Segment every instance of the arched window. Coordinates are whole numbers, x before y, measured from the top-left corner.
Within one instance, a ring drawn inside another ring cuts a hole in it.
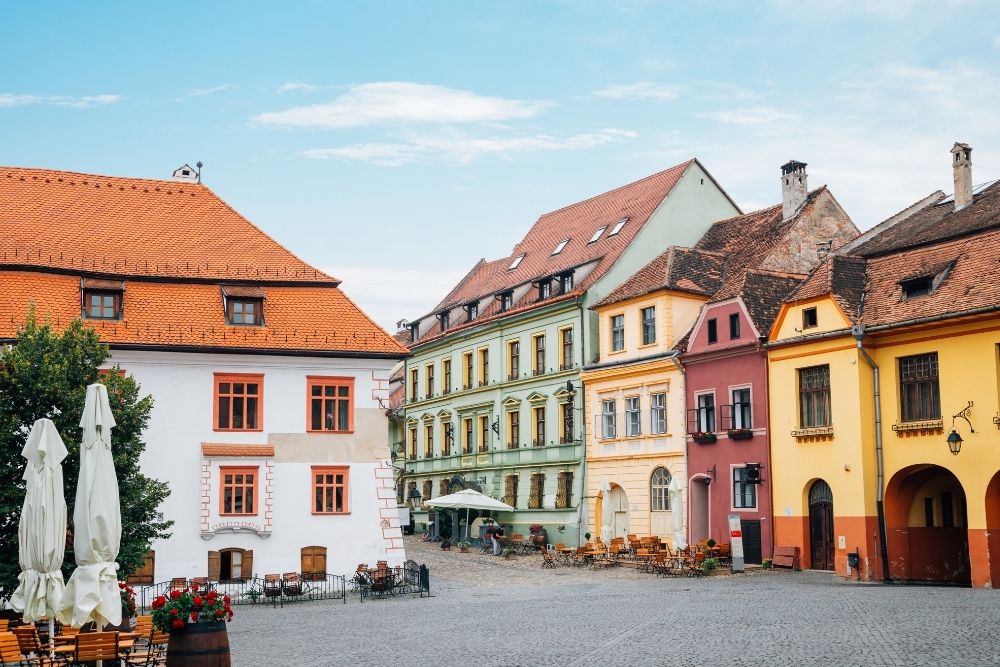
[[[662,467],[658,467],[654,471],[651,478],[650,487],[651,511],[669,511],[670,507],[668,487],[672,479],[668,470]]]
[[[809,504],[814,505],[824,503],[832,503],[833,500],[832,491],[828,484],[823,480],[817,480],[810,489],[809,496]]]

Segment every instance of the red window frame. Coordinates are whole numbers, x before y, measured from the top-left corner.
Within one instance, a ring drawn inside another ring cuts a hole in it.
[[[226,373],[215,373],[213,383],[213,431],[224,431],[259,432],[263,430],[263,399],[264,391],[263,382],[264,378],[262,374]],[[234,427],[234,407],[237,400],[241,400],[243,405],[243,427]],[[223,398],[228,398],[228,426],[220,426],[221,409],[220,403]],[[246,407],[250,399],[255,399],[254,426],[250,427],[245,426],[249,421],[247,417],[248,413]],[[245,388],[249,384],[257,384],[257,394],[249,394]],[[245,390],[241,393],[236,393],[234,385],[243,385]],[[220,385],[229,385],[226,392],[220,391]]]
[[[306,431],[312,433],[344,433],[348,434],[354,432],[354,412],[355,378],[351,377],[321,376],[307,376],[306,425]],[[346,428],[339,428],[340,424],[334,424],[335,428],[327,428],[325,417],[339,414],[341,402],[347,403]],[[314,428],[314,404],[317,400],[321,402],[320,407],[321,422],[319,428]],[[334,402],[333,412],[327,412],[328,402]],[[318,394],[314,395],[314,388],[320,389]],[[327,395],[331,389],[334,391],[331,395]]]
[[[220,477],[219,512],[220,516],[256,516],[258,512],[259,467],[239,466],[220,466]],[[237,511],[236,506],[237,497],[242,501],[243,511]],[[227,494],[232,503],[229,512],[226,508]],[[227,481],[227,476],[231,477]]]
[[[317,515],[337,515],[350,514],[349,497],[349,486],[350,470],[349,466],[311,466],[312,514]],[[340,492],[340,509],[337,509],[336,498],[338,489]]]

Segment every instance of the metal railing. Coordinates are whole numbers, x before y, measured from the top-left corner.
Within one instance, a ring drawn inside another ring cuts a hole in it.
[[[279,579],[275,580],[267,580],[257,577],[247,579],[207,582],[208,590],[215,590],[221,595],[228,595],[232,606],[251,604],[270,604],[274,607],[283,607],[287,602],[322,600],[343,600],[346,604],[346,577],[339,575],[304,574],[299,578],[292,580]],[[144,612],[149,611],[154,600],[161,595],[169,596],[172,590],[184,590],[167,581],[148,586],[136,587],[137,607]]]

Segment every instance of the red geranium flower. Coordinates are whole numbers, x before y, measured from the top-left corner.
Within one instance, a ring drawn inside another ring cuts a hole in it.
[[[231,602],[230,597],[228,594],[223,596],[223,601],[227,604],[229,604]]]
[[[161,608],[165,605],[166,601],[165,596],[161,595],[154,599],[151,605],[152,609],[157,609]]]
[[[185,626],[185,622],[184,621],[179,619],[175,619],[172,623],[172,627],[175,629],[180,629],[184,627]]]
[[[197,611],[193,611],[190,613],[190,617],[193,622],[197,622],[198,620],[198,613]]]
[[[199,596],[195,596],[193,599],[193,603],[195,607],[201,607],[203,603],[203,598]]]
[[[170,591],[170,598],[173,599],[177,599],[181,597],[182,593],[179,591]]]
[[[199,587],[197,583],[193,583],[191,586],[191,591],[193,592],[197,592],[199,589]]]

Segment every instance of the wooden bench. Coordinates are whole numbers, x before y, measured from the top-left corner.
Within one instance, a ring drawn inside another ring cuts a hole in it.
[[[790,547],[776,546],[772,562],[773,567],[778,567],[789,568],[795,570],[801,569],[800,555],[800,551],[799,547]]]

